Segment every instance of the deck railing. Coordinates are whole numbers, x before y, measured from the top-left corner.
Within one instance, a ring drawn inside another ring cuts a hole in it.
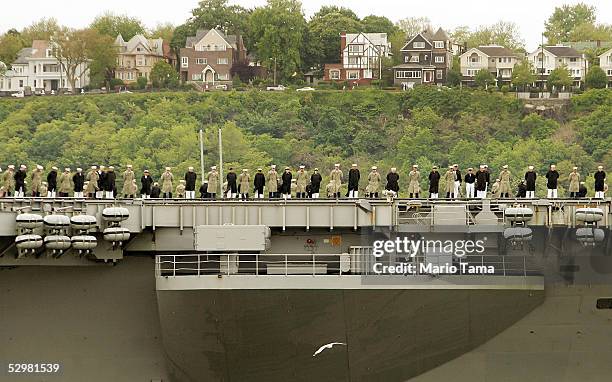
[[[532,257],[517,255],[469,255],[460,258],[452,256],[429,255],[384,257],[380,259],[375,258],[368,250],[359,250],[341,254],[264,254],[255,253],[225,254],[180,254],[156,256],[155,269],[156,277],[204,276],[226,275],[238,277],[242,275],[272,276],[284,276],[305,275],[339,277],[354,275],[394,275],[394,276],[443,274],[459,276],[464,275],[517,276],[533,276],[542,274],[542,269],[534,263]],[[389,266],[402,267],[398,273],[389,273]],[[451,272],[450,266],[455,267],[455,271]],[[440,272],[431,271],[437,267]]]

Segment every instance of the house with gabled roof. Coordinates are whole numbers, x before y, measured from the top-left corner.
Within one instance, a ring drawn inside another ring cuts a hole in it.
[[[145,77],[150,84],[150,74],[153,67],[157,62],[162,61],[171,62],[171,58],[169,46],[161,38],[153,39],[149,39],[140,34],[135,35],[129,41],[125,42],[120,33],[116,38],[115,45],[118,49],[117,60],[117,64],[115,70],[115,78],[120,79],[126,83],[131,83],[136,82],[139,77]]]
[[[599,56],[599,65],[602,70],[607,74],[608,82],[608,87],[612,87],[612,48],[610,49],[609,49]]]
[[[205,88],[221,84],[231,86],[232,82],[232,66],[237,63],[246,61],[247,52],[241,35],[227,35],[220,30],[213,28],[211,29],[201,29],[197,31],[195,36],[191,36],[187,37],[185,47],[180,49],[180,71],[182,82],[195,82],[200,84]]]
[[[561,45],[548,46],[540,47],[527,55],[532,64],[534,73],[537,74],[536,85],[539,85],[542,81],[546,82],[548,77],[553,70],[562,67],[567,69],[574,81],[574,86],[580,87],[588,69],[588,63],[584,55],[572,47]]]
[[[428,30],[423,31],[409,38],[400,51],[402,58],[402,63],[393,67],[394,77],[394,84],[397,86],[412,87],[416,84],[446,84],[448,72],[452,66],[453,52],[457,45],[453,44],[447,33],[441,27],[434,33]]]
[[[340,63],[332,63],[324,65],[324,80],[329,81],[346,81],[351,84],[358,83],[369,83],[374,79],[379,79],[382,60],[384,58],[390,57],[391,46],[387,39],[387,33],[346,33],[342,32],[340,36]]]
[[[43,91],[47,92],[65,90],[69,90],[73,91],[77,89],[85,87],[89,84],[89,62],[85,62],[76,67],[75,72],[75,89],[73,89],[66,76],[65,69],[53,53],[53,42],[46,40],[33,40],[31,47],[22,48],[19,52],[16,60],[11,65],[11,69],[5,71],[4,75],[0,77],[0,91],[8,92],[29,90],[39,92]]]
[[[472,48],[460,55],[460,65],[463,82],[467,84],[473,83],[476,75],[480,70],[485,69],[489,71],[496,79],[497,83],[509,84],[512,80],[512,72],[514,67],[520,60],[520,55],[505,47],[498,45],[485,45]]]

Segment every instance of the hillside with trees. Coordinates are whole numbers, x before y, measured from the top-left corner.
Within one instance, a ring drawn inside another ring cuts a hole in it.
[[[93,164],[115,166],[121,172],[126,164],[133,164],[137,172],[149,168],[156,178],[164,166],[172,166],[176,174],[182,174],[189,165],[199,168],[198,129],[204,128],[205,166],[218,164],[218,127],[223,131],[224,167],[255,169],[273,163],[294,168],[303,163],[309,169],[319,167],[325,176],[337,161],[347,170],[351,163],[358,163],[364,176],[371,165],[378,165],[384,175],[392,165],[398,167],[403,187],[411,164],[418,163],[425,179],[433,163],[443,167],[458,162],[463,170],[486,162],[496,175],[503,164],[508,164],[516,180],[530,164],[542,175],[550,163],[557,163],[562,176],[561,185],[566,186],[566,177],[573,165],[579,166],[582,175],[592,174],[598,163],[612,170],[612,91],[608,89],[592,90],[574,97],[569,108],[552,119],[527,112],[521,101],[500,92],[421,87],[405,93],[368,90],[348,92],[329,91],[272,93],[259,91],[202,93],[190,92],[167,92],[142,94],[98,95],[0,100],[0,165],[4,170],[8,164],[44,165],[47,170],[53,165],[85,168]],[[543,176],[539,180],[540,194],[543,190]]]

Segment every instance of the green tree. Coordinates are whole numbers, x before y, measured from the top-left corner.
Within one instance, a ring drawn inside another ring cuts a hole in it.
[[[468,27],[460,27],[455,30],[452,35],[455,41],[463,42],[467,43],[468,48],[484,45],[500,45],[513,50],[524,50],[525,43],[521,36],[517,23],[500,21],[494,24],[481,26],[472,32]]]
[[[101,34],[95,30],[89,30],[87,34],[88,41],[87,56],[91,61],[89,65],[90,73],[90,82],[92,86],[97,87],[105,86],[110,88],[110,82],[114,77],[114,70],[116,66],[117,49],[114,43],[114,39],[109,36]]]
[[[447,76],[447,83],[451,86],[458,86],[461,84],[462,78],[462,74],[460,68],[460,61],[459,57],[455,56],[453,59],[452,67]]]
[[[138,77],[136,83],[137,81],[137,87],[142,90],[146,88],[148,81],[146,77],[142,76],[140,77]]]
[[[588,71],[585,78],[585,83],[587,88],[593,88],[600,89],[605,88],[608,82],[607,76],[603,69],[598,66],[591,66]]]
[[[173,88],[177,87],[179,82],[179,78],[178,74],[174,68],[169,64],[163,61],[158,61],[153,67],[151,71],[150,78],[154,87],[159,88]]]
[[[200,0],[197,8],[192,9],[192,14],[191,23],[198,29],[208,29],[217,28],[229,34],[243,34],[247,31],[248,11],[241,6],[228,4],[228,0]]]
[[[170,23],[158,23],[156,27],[146,34],[151,38],[162,38],[166,42],[170,43],[173,37],[175,26]]]
[[[491,72],[490,73],[488,69],[484,68],[480,70],[479,70],[475,76],[474,80],[476,85],[482,88],[487,89],[488,89],[489,85],[494,84],[495,82],[495,78]]]
[[[94,29],[100,33],[111,37],[114,39],[120,34],[125,41],[129,40],[134,36],[138,34],[145,34],[145,27],[139,19],[127,16],[128,15],[117,15],[111,12],[108,12],[96,17],[90,25],[90,28]]]
[[[564,5],[560,7],[556,7],[553,13],[548,19],[545,24],[545,30],[544,34],[549,44],[555,44],[561,42],[570,41],[570,36],[574,29],[584,24],[594,24],[596,20],[596,10],[594,6],[588,5],[583,3],[579,3],[574,5]]]
[[[0,37],[0,62],[5,63],[8,67],[17,57],[18,53],[24,46],[24,42],[19,32],[13,30],[6,33]]]
[[[397,25],[405,34],[408,39],[415,35],[426,30],[431,30],[432,28],[430,19],[426,17],[409,17],[398,21]]]
[[[306,25],[300,2],[296,0],[268,0],[266,6],[257,8],[253,11],[250,20],[251,39],[253,38],[256,55],[268,70],[276,70],[280,79],[285,80],[294,77],[294,73],[300,69],[301,63],[301,57],[302,41]]]
[[[53,36],[53,45],[52,54],[59,62],[69,84],[72,89],[77,89],[76,81],[83,66],[87,65],[91,52],[97,45],[100,40],[99,35],[96,31],[91,29],[77,30],[64,27]]]
[[[559,67],[552,70],[548,77],[547,83],[549,90],[558,90],[562,89],[564,90],[569,87],[573,84],[573,80],[567,68],[565,67]]]
[[[522,61],[514,65],[512,73],[512,83],[517,89],[521,88],[524,92],[528,88],[526,87],[535,82],[535,76],[531,62],[528,60],[522,60]]]
[[[390,20],[386,17],[382,16],[370,15],[365,17],[361,20],[362,28],[361,32],[368,33],[385,33],[390,36],[402,30]]]
[[[340,32],[355,33],[362,30],[362,25],[360,21],[347,16],[339,12],[327,12],[322,15],[318,13],[314,15],[308,24],[308,34],[310,46],[307,48],[310,55],[314,57],[314,62],[322,66],[322,64],[339,62],[340,58]]]
[[[61,26],[60,26],[55,18],[42,18],[42,19],[30,25],[22,30],[21,35],[24,42],[24,46],[31,46],[33,40],[48,40],[54,35],[61,30]]]

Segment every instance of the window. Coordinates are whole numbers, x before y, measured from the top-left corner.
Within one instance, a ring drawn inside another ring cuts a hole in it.
[[[47,58],[52,57],[52,49],[47,49],[46,52],[46,56]]]
[[[434,41],[434,48],[443,49],[444,47],[444,42],[442,41]]]
[[[418,63],[420,58],[419,59],[419,55],[414,55],[410,57],[410,62],[414,63]]]
[[[476,75],[479,70],[477,69],[467,69],[467,76],[472,77]]]
[[[188,57],[181,57],[181,67],[186,67],[184,68],[188,67]]]
[[[401,79],[415,78],[416,79],[421,78],[421,71],[396,71],[396,78]]]
[[[578,58],[576,57],[571,57],[570,60],[570,62],[577,62],[578,60]]]
[[[612,69],[608,69],[607,71],[607,75],[610,76],[612,76]]]
[[[351,65],[355,65],[359,64],[359,58],[357,57],[348,57],[348,64]]]
[[[196,63],[197,64],[203,65],[207,64],[207,58],[197,58],[195,59]]]
[[[415,41],[417,42],[413,42],[413,48],[417,49],[421,49],[425,48],[425,43],[423,42]]]
[[[596,302],[596,308],[599,309],[612,309],[612,298],[598,298]]]
[[[218,74],[218,80],[227,80],[229,79],[229,75],[227,74]]]
[[[196,74],[192,74],[192,80],[202,80],[202,73],[194,73]]]
[[[34,88],[36,88],[37,84],[37,80],[34,80]],[[1,84],[0,87],[1,88],[2,88]]]
[[[34,72],[36,75],[37,71],[37,65],[34,65],[33,70],[34,68]]]
[[[436,70],[436,79],[441,80],[443,79],[443,70]]]
[[[220,57],[219,59],[218,57],[217,64],[222,65],[224,65],[228,64],[228,59],[223,57]]]
[[[347,74],[347,78],[350,80],[354,80],[359,79],[359,72],[357,71],[348,71]]]
[[[363,45],[350,44],[349,46],[348,44],[348,49],[349,53],[363,53]]]
[[[330,73],[330,78],[333,80],[339,80],[340,78],[340,71],[338,70],[330,70],[329,75]]]
[[[142,66],[143,65],[143,61],[142,58],[138,58],[140,59],[137,59],[137,64],[138,66]]]
[[[444,63],[444,56],[435,56],[435,62],[438,63]]]
[[[139,47],[138,46],[136,50],[138,51],[136,52],[140,52],[143,50]]]
[[[23,80],[19,80],[19,87],[22,88],[24,83]]]
[[[472,63],[479,63],[480,61],[480,56],[474,54],[469,57],[469,62]]]

